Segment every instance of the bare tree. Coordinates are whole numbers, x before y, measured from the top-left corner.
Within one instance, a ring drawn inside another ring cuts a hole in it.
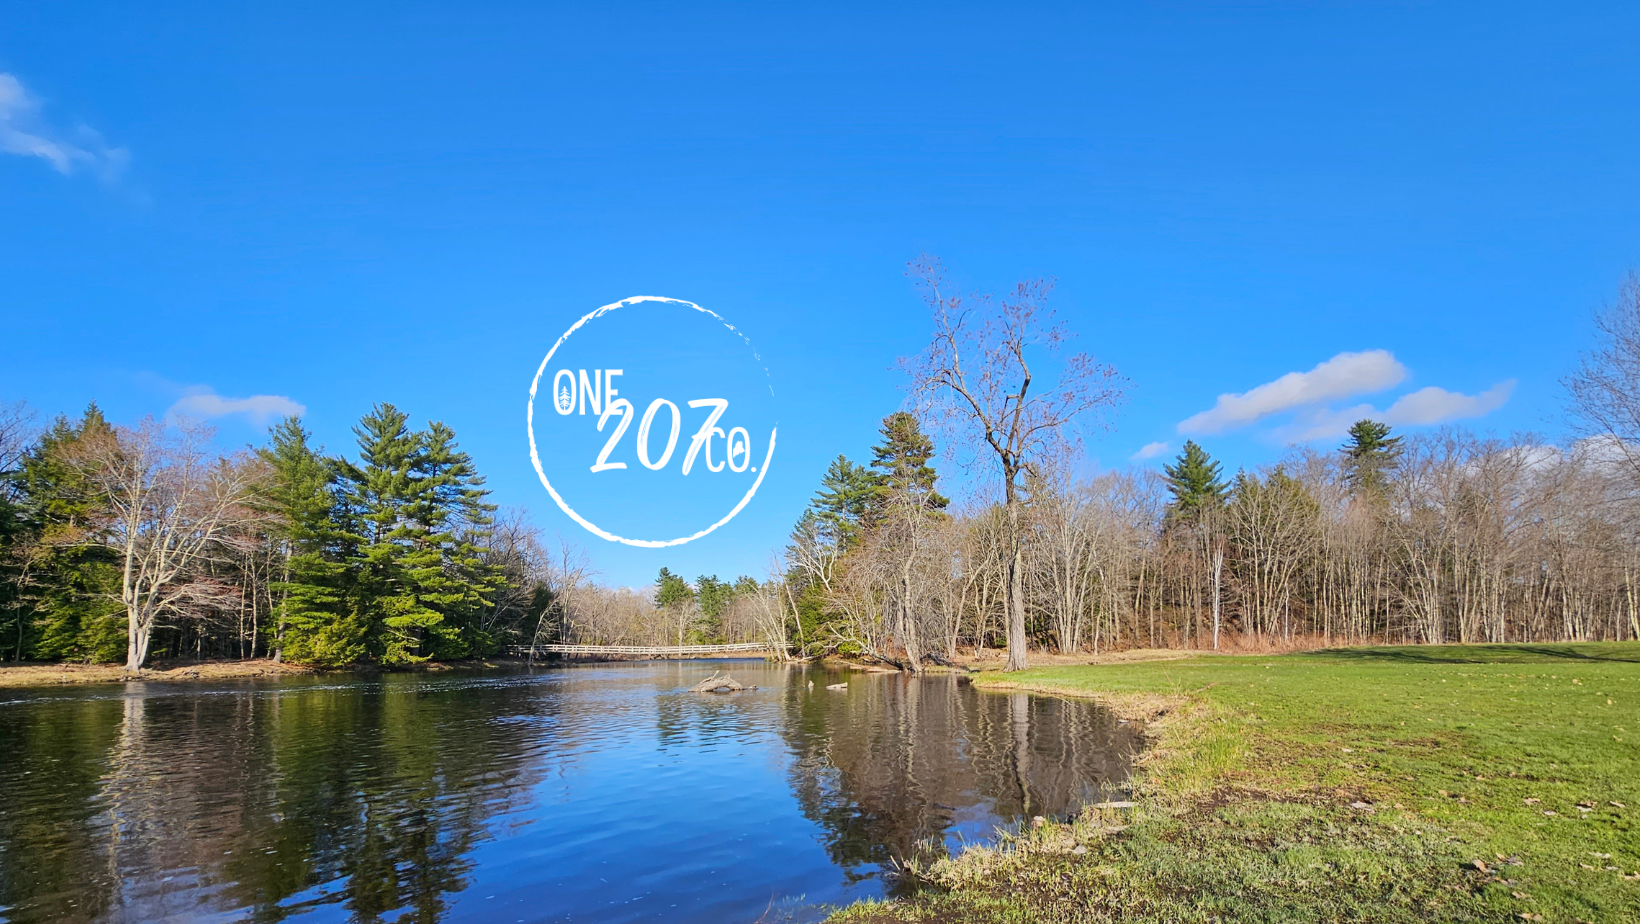
[[[527,635],[532,654],[555,604],[553,595],[559,584],[559,572],[542,540],[539,528],[530,522],[527,512],[520,508],[511,508],[501,512],[487,528],[488,535],[483,554],[486,562],[499,568],[503,578],[488,609],[480,620],[480,630],[492,636],[522,643]]]
[[[1621,288],[1618,300],[1597,317],[1596,323],[1602,340],[1596,349],[1584,356],[1578,370],[1563,381],[1571,397],[1573,414],[1587,434],[1606,438],[1614,444],[1612,449],[1623,458],[1634,475],[1640,479],[1640,273],[1631,273]]]
[[[245,455],[222,458],[210,451],[210,429],[189,424],[170,427],[150,418],[135,428],[115,428],[110,434],[85,440],[76,446],[74,462],[81,468],[109,510],[107,521],[79,538],[107,543],[120,555],[122,575],[119,597],[127,612],[127,670],[140,670],[147,658],[152,632],[163,616],[192,616],[213,608],[232,608],[238,604],[238,589],[208,575],[203,567],[216,555],[248,553],[248,524],[259,516],[249,503],[260,474],[254,461]]]
[[[32,441],[34,426],[34,415],[23,402],[0,403],[0,503],[13,497],[11,482],[5,476],[18,468]]]
[[[1081,648],[1085,626],[1098,579],[1100,542],[1096,532],[1101,524],[1094,514],[1090,495],[1066,476],[1051,470],[1046,476],[1030,479],[1032,499],[1029,520],[1034,541],[1028,544],[1035,551],[1033,572],[1050,615],[1052,630],[1061,653],[1073,653]]]
[[[551,603],[539,611],[530,639],[529,658],[533,664],[537,645],[550,641],[555,618],[559,636],[567,642],[576,638],[578,625],[585,627],[597,621],[589,599],[595,596],[590,580],[591,572],[585,550],[560,537],[557,554],[546,563],[546,574]],[[591,640],[597,641],[601,632],[594,627]]]
[[[1060,361],[1056,375],[1037,388],[1033,363],[1040,358],[1055,358],[1070,334],[1045,305],[1053,284],[1046,279],[1020,283],[1005,297],[978,296],[968,299],[947,292],[943,266],[927,254],[912,262],[907,273],[916,279],[936,322],[932,341],[919,357],[902,359],[901,366],[911,377],[911,393],[923,414],[944,427],[955,443],[993,454],[1001,470],[1010,541],[1007,590],[1008,671],[1028,667],[1021,513],[1024,475],[1037,458],[1077,440],[1076,423],[1112,409],[1121,397],[1123,381],[1113,368],[1079,352]]]

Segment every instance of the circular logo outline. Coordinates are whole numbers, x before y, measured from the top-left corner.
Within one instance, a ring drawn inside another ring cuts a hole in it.
[[[778,422],[771,428],[769,445],[765,458],[750,489],[727,515],[706,528],[688,536],[666,540],[629,539],[604,530],[574,510],[552,486],[541,465],[534,433],[534,406],[540,381],[557,349],[564,344],[573,333],[591,320],[624,306],[646,302],[657,302],[684,306],[711,316],[733,333],[740,337],[752,351],[754,359],[761,363],[761,359],[747,337],[715,312],[689,301],[657,296],[633,296],[596,309],[580,318],[557,341],[543,359],[530,386],[527,410],[527,428],[531,461],[540,481],[557,504],[564,512],[583,527],[606,540],[642,548],[663,548],[681,545],[707,535],[732,520],[753,498],[769,468],[775,448]],[[774,389],[769,385],[771,397]],[[764,367],[766,378],[769,371]]]

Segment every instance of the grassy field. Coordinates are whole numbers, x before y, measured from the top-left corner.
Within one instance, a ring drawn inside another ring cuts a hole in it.
[[[905,902],[860,904],[835,914],[831,924],[900,921],[1001,922],[1157,921],[1640,921],[1640,643],[1346,649],[1267,657],[1200,657],[1175,661],[1053,668],[976,678],[980,687],[1098,696],[1126,715],[1149,718],[1155,741],[1135,782],[1136,809],[1102,809],[1064,825],[1048,822],[918,871],[929,886]]]

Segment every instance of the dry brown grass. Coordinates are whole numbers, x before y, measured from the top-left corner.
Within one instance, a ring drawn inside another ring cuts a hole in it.
[[[183,681],[241,679],[317,673],[312,668],[264,659],[241,661],[165,662],[136,673],[127,671],[123,664],[78,664],[44,663],[0,666],[0,687],[15,687],[60,684],[77,684],[130,681]]]
[[[1377,640],[1367,640],[1348,643],[1318,635],[1297,635],[1289,640],[1278,636],[1256,639],[1231,632],[1222,634],[1219,649],[1187,647],[1126,648],[1102,651],[1097,655],[1087,652],[1062,653],[1045,649],[1031,649],[1029,659],[1032,667],[1050,667],[1171,660],[1205,656],[1246,655],[1268,655],[1346,647],[1378,646],[1385,643]],[[988,648],[978,652],[973,649],[960,650],[955,662],[980,670],[999,668],[1004,663],[1006,653],[1004,649]]]

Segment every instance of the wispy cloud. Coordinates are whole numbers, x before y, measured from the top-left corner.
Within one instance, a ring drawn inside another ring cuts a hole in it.
[[[1157,441],[1146,444],[1129,457],[1134,461],[1141,461],[1151,459],[1159,456],[1168,451],[1169,445],[1166,441]]]
[[[1407,377],[1407,370],[1389,351],[1379,349],[1360,352],[1343,352],[1305,372],[1292,372],[1240,394],[1221,394],[1212,408],[1189,417],[1177,426],[1180,433],[1216,434],[1251,424],[1274,414],[1339,399],[1378,392],[1395,386]]]
[[[306,410],[305,406],[286,396],[272,395],[255,395],[243,398],[229,398],[217,394],[207,386],[195,386],[186,390],[185,395],[171,406],[167,415],[209,419],[243,414],[251,423],[261,426],[276,418],[302,415]]]
[[[109,146],[99,133],[82,123],[67,131],[54,128],[42,121],[40,104],[14,75],[0,71],[0,152],[43,160],[61,174],[69,175],[81,170],[91,172],[107,183],[117,179],[129,160],[129,153],[125,148]]]
[[[1401,397],[1382,412],[1368,403],[1342,409],[1321,411],[1302,417],[1291,426],[1278,429],[1277,434],[1289,444],[1342,436],[1355,421],[1369,418],[1394,426],[1421,426],[1483,416],[1503,406],[1512,394],[1517,381],[1510,379],[1476,395],[1468,395],[1432,386],[1423,388]]]

